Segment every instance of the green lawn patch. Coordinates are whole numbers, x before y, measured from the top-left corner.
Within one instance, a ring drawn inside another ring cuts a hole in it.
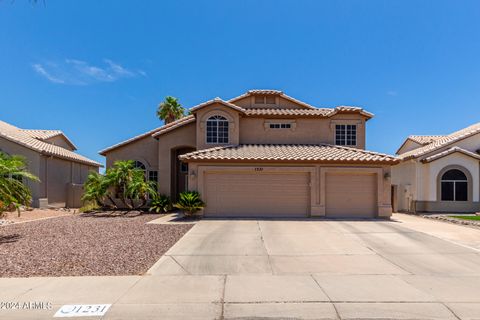
[[[480,221],[480,216],[465,216],[459,215],[461,216],[456,215],[458,216],[449,216],[451,217],[460,219],[469,220],[476,220]]]

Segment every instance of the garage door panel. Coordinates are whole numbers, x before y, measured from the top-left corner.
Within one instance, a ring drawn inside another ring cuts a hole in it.
[[[310,186],[309,185],[309,173],[250,173],[228,172],[222,173],[206,173],[205,190],[207,206],[205,210],[205,216],[240,216],[251,217],[255,216],[304,217],[308,215]]]
[[[377,213],[377,178],[376,174],[337,174],[327,173],[325,182],[326,188],[326,213],[327,217],[342,217],[364,218],[375,217]]]

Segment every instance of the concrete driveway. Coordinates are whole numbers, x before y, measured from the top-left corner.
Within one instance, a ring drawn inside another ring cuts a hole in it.
[[[425,221],[418,218],[403,217],[404,221],[336,221],[214,220],[202,220],[170,250],[149,272],[153,275],[204,276],[224,276],[224,285],[221,299],[224,318],[275,317],[318,319],[388,318],[395,319],[480,319],[480,255],[478,250],[440,238],[431,234],[412,229]],[[445,223],[430,221],[424,227],[434,230],[444,230]],[[478,238],[480,231],[463,227],[454,226],[456,232],[474,232]]]
[[[56,310],[63,304],[113,304],[103,319],[480,319],[480,253],[475,247],[480,244],[480,230],[402,215],[398,215],[396,221],[342,221],[202,220],[193,228],[152,267],[148,275],[123,277],[72,277],[56,278],[0,279],[0,301],[50,301],[54,309],[47,311],[0,310],[0,318],[13,319],[51,319]]]

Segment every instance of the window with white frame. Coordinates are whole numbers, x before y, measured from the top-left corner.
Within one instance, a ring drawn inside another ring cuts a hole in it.
[[[211,144],[225,144],[229,142],[229,122],[225,117],[216,115],[218,116],[213,116],[208,119],[206,123],[206,143]]]
[[[270,129],[290,129],[292,128],[292,124],[290,123],[270,123],[269,126]]]
[[[347,146],[356,146],[357,144],[357,125],[343,124],[337,124],[335,127],[335,143],[336,145]]]
[[[463,171],[456,169],[452,169],[444,173],[441,178],[441,201],[468,201],[468,181],[467,177]]]

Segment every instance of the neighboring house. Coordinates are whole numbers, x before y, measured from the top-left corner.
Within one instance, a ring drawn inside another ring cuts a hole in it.
[[[225,216],[256,217],[260,216],[291,217],[323,216],[332,217],[387,217],[391,216],[390,175],[390,166],[399,162],[394,157],[364,150],[366,122],[374,116],[359,107],[316,108],[276,90],[251,90],[246,93],[227,101],[217,98],[191,108],[191,115],[108,148],[99,153],[105,156],[108,168],[117,160],[133,159],[146,173],[148,179],[159,182],[159,191],[174,198],[184,190],[198,190],[207,205],[203,212],[206,217]]]
[[[480,212],[480,122],[466,128],[445,136],[409,136],[401,146],[397,152],[402,162],[392,168],[392,178],[394,207],[397,211],[418,212]]]
[[[49,206],[60,207],[81,207],[82,186],[90,170],[98,171],[100,164],[74,152],[76,147],[61,130],[33,130],[21,129],[0,120],[0,151],[12,155],[21,155],[27,159],[28,169],[31,173],[39,177],[40,182],[27,182],[32,192],[33,206],[44,208]]]

